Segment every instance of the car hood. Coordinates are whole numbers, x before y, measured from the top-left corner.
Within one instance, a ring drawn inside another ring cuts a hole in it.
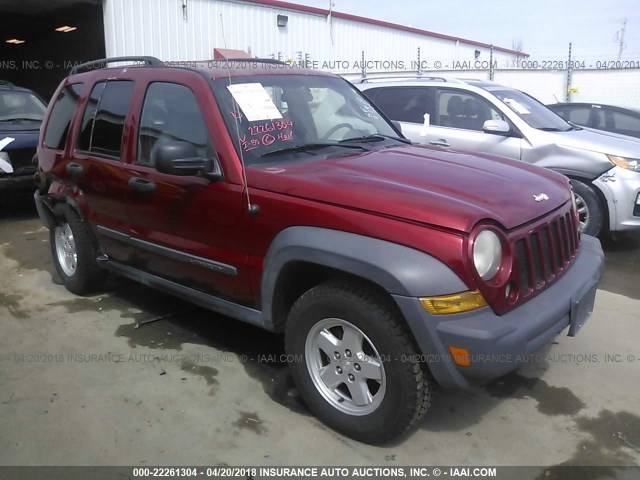
[[[640,139],[587,128],[582,128],[579,130],[573,130],[565,132],[545,132],[551,137],[550,142],[562,146],[604,153],[605,154],[614,155],[631,158],[640,158]]]
[[[451,150],[439,150],[418,146],[402,146],[360,154],[308,162],[292,162],[266,166],[253,166],[247,169],[247,180],[250,187],[376,213],[470,233],[476,223],[484,219],[495,220],[508,230],[538,218],[570,200],[570,191],[567,178],[548,170],[505,158]]]
[[[5,151],[22,148],[36,148],[39,134],[39,130],[31,131],[8,131],[3,128],[0,132],[0,141],[1,141],[8,137],[15,139],[5,147],[2,149]]]

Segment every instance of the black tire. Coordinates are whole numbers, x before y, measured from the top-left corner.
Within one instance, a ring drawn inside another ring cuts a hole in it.
[[[56,270],[67,290],[78,295],[83,295],[94,292],[103,286],[108,272],[99,267],[96,262],[97,250],[92,240],[87,226],[68,205],[58,204],[54,210],[56,221],[56,227],[50,231],[50,243],[53,260]],[[64,228],[67,223],[72,233],[77,258],[75,262],[75,269],[72,273],[62,265],[57,250],[56,237],[59,228]]]
[[[346,280],[327,282],[309,290],[298,299],[290,312],[286,327],[285,342],[287,354],[297,360],[289,364],[297,387],[304,400],[313,413],[327,425],[347,436],[365,443],[378,444],[387,442],[402,434],[420,419],[430,408],[436,384],[425,364],[421,363],[418,349],[401,315],[392,300],[369,286],[351,281]],[[305,354],[307,335],[321,322],[334,318],[346,320],[363,332],[379,354],[384,368],[385,389],[379,405],[370,413],[358,415],[343,412],[323,396],[322,392],[314,383]]]
[[[592,187],[577,180],[570,180],[576,197],[581,223],[585,222],[585,213],[580,213],[582,209],[581,200],[586,208],[586,223],[583,228],[582,232],[588,235],[597,236],[602,232],[605,217],[604,212],[604,208],[600,199]]]

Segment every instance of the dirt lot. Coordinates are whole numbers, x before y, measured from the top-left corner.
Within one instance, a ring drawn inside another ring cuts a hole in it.
[[[282,338],[190,305],[131,282],[118,280],[102,295],[84,298],[73,296],[61,286],[51,263],[47,230],[42,227],[28,198],[2,202],[0,225],[0,465],[217,465],[418,465],[640,465],[640,236],[616,243],[606,241],[606,270],[592,318],[576,338],[561,336],[537,360],[486,387],[467,391],[440,391],[434,407],[420,425],[403,438],[385,447],[372,447],[349,440],[323,426],[309,414],[292,389],[285,364],[279,360],[283,353]],[[159,321],[136,325],[160,317]]]

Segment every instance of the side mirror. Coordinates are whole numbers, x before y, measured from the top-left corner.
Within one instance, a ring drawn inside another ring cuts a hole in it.
[[[398,121],[391,121],[391,122],[396,128],[401,134],[402,132],[402,126],[400,122]]]
[[[159,172],[171,175],[182,176],[191,176],[200,173],[211,180],[216,180],[222,178],[222,173],[217,159],[206,159],[199,156],[193,144],[183,141],[174,141],[160,144],[155,149],[155,167]]]
[[[486,133],[501,135],[508,135],[511,131],[510,127],[508,123],[502,120],[488,120],[484,122],[482,129]]]

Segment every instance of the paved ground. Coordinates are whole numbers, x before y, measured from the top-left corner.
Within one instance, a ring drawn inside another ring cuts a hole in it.
[[[640,465],[640,237],[606,245],[607,266],[592,318],[576,338],[561,337],[544,352],[541,359],[484,388],[467,391],[441,391],[431,413],[408,435],[387,447],[373,447],[354,442],[322,426],[306,409],[292,390],[285,365],[278,360],[283,351],[281,338],[192,306],[133,283],[120,281],[102,295],[80,299],[66,292],[53,272],[46,229],[42,228],[30,203],[15,199],[0,209],[0,464],[39,465],[269,464],[432,465]],[[135,328],[137,323],[160,317],[164,319]]]

